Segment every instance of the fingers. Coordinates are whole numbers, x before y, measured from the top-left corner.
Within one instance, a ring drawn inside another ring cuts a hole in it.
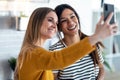
[[[105,22],[105,23],[109,24],[112,18],[113,14],[113,12],[111,12],[107,18]]]
[[[117,33],[118,29],[117,24],[112,24],[111,27],[111,33],[113,34]]]
[[[105,22],[107,24],[109,24],[113,16],[113,12],[111,12],[107,18]],[[98,24],[102,24],[102,23],[104,19],[103,13],[102,15],[98,23]]]
[[[98,23],[98,24],[102,24],[102,22],[104,19],[103,13],[102,15]]]

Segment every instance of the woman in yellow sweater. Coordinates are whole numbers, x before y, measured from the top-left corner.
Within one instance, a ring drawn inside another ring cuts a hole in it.
[[[77,43],[62,50],[58,51],[50,52],[46,50],[43,48],[42,47],[45,41],[50,38],[55,34],[57,30],[57,26],[58,20],[57,16],[53,9],[45,7],[41,7],[43,8],[37,8],[32,14],[29,21],[24,39],[19,56],[18,57],[15,73],[14,79],[17,80],[54,80],[53,75],[51,70],[57,69],[61,69],[73,63],[77,60],[83,57],[95,49],[94,44],[103,39],[113,34],[113,32],[116,32],[116,26],[118,25],[114,24],[110,25],[109,23],[112,16],[112,14],[110,15],[104,24],[102,24],[103,19],[103,15],[97,25],[96,31],[94,32],[96,33],[89,37],[88,37]],[[77,53],[78,52],[80,53]]]

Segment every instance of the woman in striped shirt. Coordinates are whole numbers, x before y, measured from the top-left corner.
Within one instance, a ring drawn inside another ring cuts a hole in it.
[[[104,78],[104,72],[103,63],[103,59],[101,55],[102,51],[101,53],[101,48],[104,47],[101,42],[98,42],[96,45],[96,50],[91,53],[88,55],[87,55],[83,58],[77,61],[73,64],[60,70],[56,70],[54,71],[55,79],[62,80],[103,80]],[[69,5],[67,4],[60,4],[62,5],[58,5],[55,9],[56,12],[58,17],[58,36],[60,39],[60,41],[59,41],[53,45],[49,48],[51,51],[56,50],[58,50],[66,47],[78,42],[84,38],[88,36],[86,35],[85,34],[81,32],[81,29],[79,17],[75,10]],[[63,32],[63,37],[62,35]]]

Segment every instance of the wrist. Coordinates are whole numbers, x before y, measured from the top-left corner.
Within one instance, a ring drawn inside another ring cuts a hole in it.
[[[89,40],[91,44],[91,45],[95,45],[98,41],[100,41],[98,37],[99,36],[96,36],[95,34],[91,36],[89,36]]]

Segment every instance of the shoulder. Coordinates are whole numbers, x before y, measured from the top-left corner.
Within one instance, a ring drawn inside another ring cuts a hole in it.
[[[58,50],[65,47],[63,43],[60,41],[58,41],[58,42],[50,46],[49,49],[50,51],[57,50]]]
[[[30,54],[30,55],[34,53],[36,53],[34,54],[42,52],[47,51],[47,50],[41,47],[37,46],[28,46],[23,48],[22,47],[21,52],[24,54],[28,54],[26,55]]]

